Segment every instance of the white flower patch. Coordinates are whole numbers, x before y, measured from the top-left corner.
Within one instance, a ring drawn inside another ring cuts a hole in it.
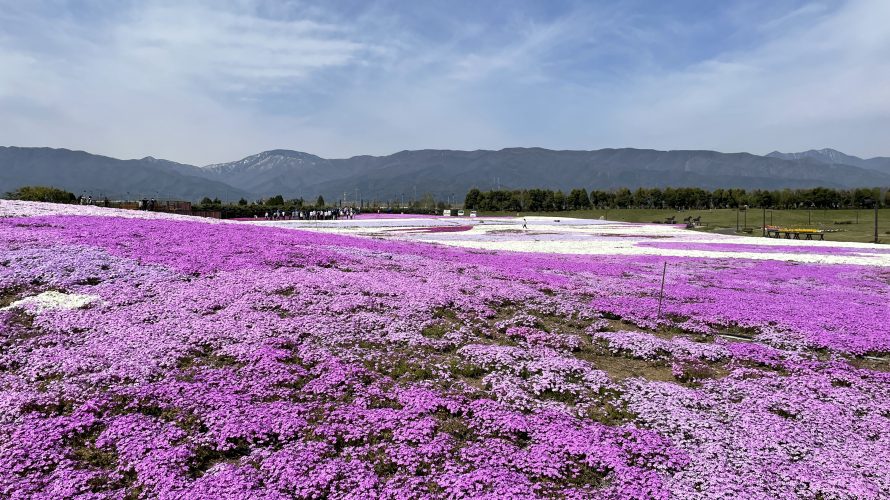
[[[873,245],[865,243],[758,238],[691,231],[673,224],[654,224],[553,217],[528,216],[524,218],[504,217],[457,218],[453,217],[427,218],[363,219],[327,221],[268,221],[247,223],[346,235],[435,243],[457,247],[480,250],[585,255],[615,255],[747,259],[792,261],[806,263],[890,266],[890,255]],[[738,251],[725,247],[717,249],[699,248],[670,248],[645,245],[653,241],[702,244],[740,245]],[[444,232],[410,231],[457,225],[470,226],[466,231]],[[796,251],[772,251],[770,247],[794,247]],[[824,252],[831,248],[841,249],[838,253]]]
[[[54,291],[47,291],[34,296],[24,298],[14,302],[1,310],[17,308],[22,308],[34,313],[40,313],[52,310],[69,310],[81,308],[98,300],[100,297],[95,295],[77,294],[71,294]]]
[[[214,224],[225,223],[237,223],[233,221],[186,215],[141,210],[110,208],[90,205],[63,204],[44,202],[37,202],[13,200],[0,200],[0,217],[31,217],[54,216],[78,216],[131,218],[153,220],[176,220]]]

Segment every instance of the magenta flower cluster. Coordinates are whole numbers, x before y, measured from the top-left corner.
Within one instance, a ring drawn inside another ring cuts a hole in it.
[[[824,266],[765,261],[685,259],[672,262],[660,318],[657,313],[660,261],[650,257],[581,257],[480,252],[244,225],[92,216],[22,216],[0,219],[0,306],[47,291],[100,297],[82,308],[37,311],[16,307],[0,309],[0,496],[11,498],[534,498],[711,498],[772,497],[881,498],[890,495],[890,377],[884,359],[890,351],[888,270],[864,266]]]

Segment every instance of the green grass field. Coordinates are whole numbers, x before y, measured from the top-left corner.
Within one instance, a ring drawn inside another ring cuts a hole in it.
[[[598,218],[602,216],[609,220],[632,222],[663,222],[667,217],[674,216],[679,224],[688,216],[696,217],[701,215],[701,222],[707,226],[695,230],[708,231],[715,231],[727,234],[735,233],[738,215],[739,234],[762,237],[761,229],[764,216],[762,209],[752,209],[738,213],[733,209],[696,210],[682,211],[648,209],[611,209],[556,212],[521,212],[520,215],[554,217]],[[813,228],[826,230],[825,240],[833,241],[874,242],[874,210],[868,209],[855,210],[851,209],[833,210],[815,209],[811,211],[800,209],[796,210],[766,210],[766,224],[790,228]],[[879,243],[890,243],[890,209],[881,209],[878,214]],[[480,215],[506,215],[503,213],[480,213]],[[746,233],[745,228],[752,232]]]

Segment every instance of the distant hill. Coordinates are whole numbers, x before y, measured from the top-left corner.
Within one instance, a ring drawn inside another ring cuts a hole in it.
[[[312,197],[318,195],[353,198],[357,189],[360,197],[391,198],[403,194],[407,197],[428,192],[443,200],[451,195],[461,196],[470,188],[520,188],[543,187],[567,190],[576,187],[592,188],[694,186],[711,189],[721,187],[762,188],[803,188],[821,186],[834,188],[890,185],[890,174],[853,166],[833,164],[810,158],[785,159],[742,153],[729,154],[710,151],[664,151],[633,149],[607,149],[592,151],[557,151],[539,148],[510,148],[497,151],[479,150],[475,151],[431,150],[404,151],[387,156],[359,156],[347,159],[326,159],[300,152],[283,150],[269,151],[235,162],[210,166],[195,174],[241,187],[265,195],[279,193]]]
[[[198,167],[148,157],[137,160],[123,160],[64,149],[7,147],[0,147],[0,195],[25,185],[43,185],[61,188],[79,195],[85,192],[96,198],[106,197],[113,198],[171,198],[191,200],[199,199],[204,196],[228,196],[231,200],[243,196],[252,196],[249,192],[235,188],[224,182],[187,174],[198,170]]]
[[[880,172],[890,174],[890,157],[877,157],[869,159],[863,159],[859,157],[845,154],[836,150],[827,148],[818,150],[809,150],[804,152],[794,153],[783,153],[775,151],[766,156],[790,160],[809,159],[823,163],[833,165],[849,165]]]
[[[342,198],[391,199],[403,196],[407,199],[429,193],[440,199],[461,199],[469,188],[526,188],[537,187],[567,190],[577,187],[595,189],[696,186],[708,189],[729,187],[769,189],[823,187],[840,188],[890,186],[890,158],[865,160],[830,150],[760,156],[747,153],[725,153],[703,150],[662,151],[624,148],[589,151],[558,151],[539,148],[511,148],[495,151],[421,150],[400,152],[386,156],[358,156],[346,159],[327,159],[299,151],[277,150],[263,152],[237,161],[200,167],[147,157],[139,160],[122,160],[63,149],[0,147],[0,193],[25,185],[40,184],[65,188],[78,194],[85,190],[117,197],[135,193],[153,196],[195,199],[207,196],[231,200],[275,195],[313,199],[320,194],[330,200]]]

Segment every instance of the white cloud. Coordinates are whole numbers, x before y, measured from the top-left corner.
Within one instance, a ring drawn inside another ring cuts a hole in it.
[[[329,157],[389,153],[403,149],[529,146],[581,149],[630,146],[670,149],[699,148],[764,153],[773,149],[796,150],[827,146],[862,155],[888,154],[884,141],[890,125],[890,32],[882,24],[890,15],[890,3],[883,0],[859,0],[832,7],[815,3],[765,19],[758,10],[745,7],[732,13],[747,39],[735,45],[736,34],[726,33],[724,46],[685,55],[675,41],[710,28],[701,18],[686,26],[676,18],[647,24],[626,3],[594,8],[580,3],[573,11],[543,18],[517,13],[492,19],[416,4],[412,18],[384,4],[366,4],[351,16],[298,2],[269,4],[255,0],[219,2],[151,1],[128,3],[94,0],[90,14],[67,12],[57,4],[0,2],[0,135],[5,144],[68,147],[120,157],[155,156],[199,164],[232,160],[270,148],[294,148]]]
[[[675,148],[691,147],[730,150],[750,150],[756,153],[765,153],[772,149],[799,150],[830,145],[868,156],[889,153],[879,137],[890,130],[890,50],[890,30],[886,30],[885,21],[890,18],[890,3],[876,0],[846,3],[840,10],[828,14],[819,9],[796,13],[795,18],[816,14],[793,26],[784,23],[769,23],[767,28],[773,30],[770,40],[747,51],[726,53],[683,70],[645,78],[624,95],[625,100],[616,117],[620,118],[620,128],[615,135],[624,135],[650,147]],[[881,128],[862,136],[864,123],[878,124]]]
[[[35,38],[0,38],[0,111],[7,119],[0,123],[0,135],[12,145],[51,145],[125,157],[152,155],[199,163],[227,160],[255,152],[255,148],[292,143],[295,130],[300,129],[301,117],[264,116],[255,104],[268,92],[292,91],[326,69],[352,64],[383,50],[352,40],[345,28],[307,20],[279,21],[258,17],[251,3],[234,11],[221,11],[209,5],[193,4],[182,7],[145,2],[113,15],[111,20],[88,27],[66,15],[55,16],[11,10],[0,22],[25,24]]]
[[[306,20],[282,21],[263,19],[249,13],[234,13],[194,6],[183,8],[166,6],[146,8],[113,29],[114,58],[137,66],[146,74],[168,74],[174,77],[192,79],[205,88],[256,93],[285,87],[309,76],[317,70],[349,64],[365,56],[372,49],[349,39],[348,34],[338,27]]]

